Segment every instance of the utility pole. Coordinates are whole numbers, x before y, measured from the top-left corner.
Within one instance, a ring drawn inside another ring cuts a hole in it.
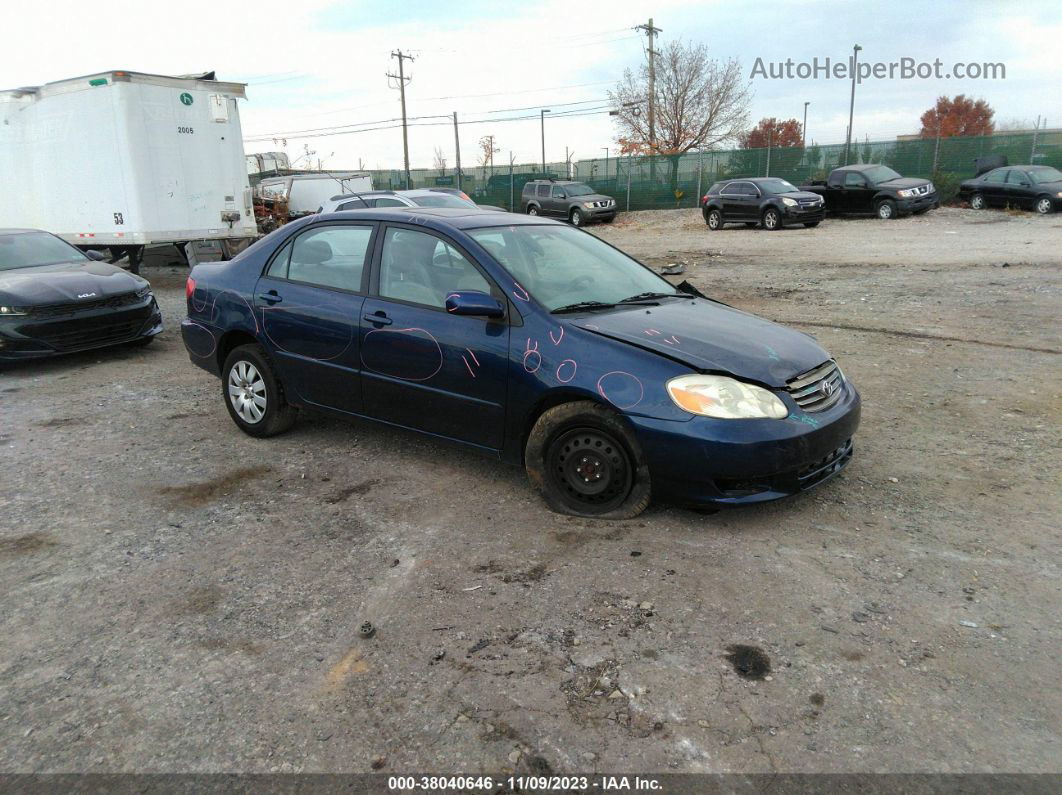
[[[853,48],[852,69],[852,78],[850,108],[850,117],[846,139],[845,157],[844,164],[849,165],[849,156],[853,125],[854,115],[854,98],[856,85],[858,52],[862,49],[860,45],[855,44]]]
[[[604,179],[607,184],[608,176],[608,165],[609,151],[608,147],[603,147],[605,155]]]
[[[489,141],[490,146],[489,149],[489,155],[490,173],[492,177],[494,175],[493,156],[496,151],[497,151],[494,145],[494,140],[495,136],[492,134],[485,136]]]
[[[405,94],[405,85],[412,80],[404,75],[404,60],[414,61],[413,57],[404,53],[399,49],[391,52],[391,58],[398,58],[398,76],[387,72],[387,77],[397,81],[397,87],[400,91],[402,118],[403,144],[406,189],[411,188],[410,170],[408,148],[408,136]]]
[[[646,32],[648,39],[648,47],[647,51],[648,61],[648,119],[649,155],[655,154],[655,58],[657,54],[654,47],[655,35],[664,31],[654,26],[652,17],[647,24],[635,26],[634,30],[642,30]]]
[[[456,111],[453,114],[455,142],[456,177],[456,186],[459,191],[462,189],[462,182],[459,138],[458,125],[458,115]]]
[[[1034,131],[1030,156],[1030,163],[1035,165],[1035,161],[1034,161],[1037,145],[1038,134],[1041,123],[1041,116],[1038,115]],[[1044,119],[1044,127],[1046,130],[1046,119]]]
[[[807,111],[810,101],[804,101],[804,113],[802,129],[802,148],[806,148],[806,133]]]
[[[768,129],[767,148],[766,168],[765,177],[769,177],[771,154],[771,149],[773,129]]]
[[[552,111],[548,109],[542,109],[540,112],[541,138],[542,173],[545,177],[546,171],[545,145],[544,138],[544,114]]]

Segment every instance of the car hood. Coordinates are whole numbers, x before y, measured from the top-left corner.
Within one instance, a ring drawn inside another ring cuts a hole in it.
[[[89,261],[85,262],[64,263],[0,271],[0,304],[19,306],[35,306],[96,300],[137,290],[148,285],[147,281],[120,268],[103,262]]]
[[[1052,181],[1054,182],[1040,183],[1034,183],[1033,188],[1042,189],[1048,192],[1055,193],[1062,191],[1062,181]]]
[[[779,194],[773,194],[782,197],[791,198],[797,200],[821,200],[822,198],[821,194],[816,193],[804,190],[800,190],[796,191],[791,191]]]
[[[830,357],[811,337],[803,333],[710,300],[699,299],[664,299],[660,305],[647,308],[638,306],[584,316],[572,321],[576,325],[592,332],[664,355],[700,371],[725,373],[773,387],[784,387],[786,381],[827,361]]]
[[[595,194],[590,194],[581,196],[569,197],[571,200],[580,202],[595,201],[608,201],[613,200],[613,197],[601,194],[593,193]]]
[[[919,178],[909,178],[901,177],[879,183],[877,183],[877,187],[887,186],[891,188],[904,189],[923,186],[930,184],[930,180]]]

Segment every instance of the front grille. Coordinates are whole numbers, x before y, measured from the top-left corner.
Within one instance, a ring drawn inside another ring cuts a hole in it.
[[[614,204],[614,200],[600,200],[592,202],[595,208],[606,208],[611,206]]]
[[[788,381],[787,390],[798,406],[806,412],[818,412],[823,411],[834,405],[842,395],[844,383],[844,377],[835,362],[831,360]]]
[[[822,199],[808,199],[802,198],[798,200],[800,206],[805,207],[811,208],[820,206],[822,203]]]
[[[152,305],[142,309],[103,315],[22,326],[19,331],[27,337],[44,343],[60,351],[68,351],[101,346],[124,341],[134,338],[155,311]]]
[[[802,468],[797,474],[801,489],[807,489],[821,482],[842,469],[849,463],[853,454],[853,444],[851,438],[841,446],[832,451],[825,457]]]
[[[33,318],[44,318],[59,317],[76,313],[106,308],[120,308],[133,305],[143,300],[134,291],[91,301],[72,302],[32,307],[30,313]]]

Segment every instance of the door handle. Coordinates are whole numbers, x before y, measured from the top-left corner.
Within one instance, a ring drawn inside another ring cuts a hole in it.
[[[390,325],[393,321],[389,318],[382,311],[374,314],[366,314],[362,317],[368,322],[380,325]]]
[[[260,296],[261,300],[268,304],[272,305],[281,302],[283,299],[275,290],[271,290]]]

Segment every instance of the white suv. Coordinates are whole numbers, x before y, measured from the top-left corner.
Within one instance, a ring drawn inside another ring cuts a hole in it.
[[[328,213],[347,210],[386,207],[438,207],[505,211],[501,208],[476,204],[463,193],[429,189],[413,189],[399,192],[386,190],[337,195],[324,202],[317,213]]]

